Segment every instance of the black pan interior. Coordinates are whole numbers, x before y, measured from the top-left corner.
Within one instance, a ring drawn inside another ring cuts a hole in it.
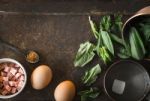
[[[131,61],[121,61],[112,65],[109,69],[105,76],[104,84],[106,92],[107,92],[109,96],[111,96],[114,100],[119,101],[139,101],[142,97],[143,99],[144,95],[148,92],[149,79],[149,76],[147,72],[142,65],[139,64],[135,62]],[[112,91],[112,86],[115,79],[121,80],[126,82],[126,84],[124,92],[122,95],[117,94],[113,92]]]

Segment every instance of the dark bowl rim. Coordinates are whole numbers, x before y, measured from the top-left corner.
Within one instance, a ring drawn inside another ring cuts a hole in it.
[[[125,41],[124,33],[125,35],[125,30],[127,26],[127,24],[132,23],[130,22],[136,18],[143,16],[150,16],[150,14],[144,13],[138,13],[140,14],[136,14],[132,16],[128,19],[127,18],[127,22],[126,20],[124,24],[123,23],[122,32],[122,37]]]

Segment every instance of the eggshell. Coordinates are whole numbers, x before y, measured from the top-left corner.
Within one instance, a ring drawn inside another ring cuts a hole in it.
[[[39,90],[44,88],[51,82],[52,78],[52,70],[50,69],[51,68],[46,65],[41,65],[37,67],[33,72],[31,76],[31,84],[33,88]]]
[[[75,86],[73,82],[71,81],[67,81],[69,80],[65,81],[64,81],[59,84],[56,88],[54,94],[54,96],[56,101],[72,101],[75,95]]]

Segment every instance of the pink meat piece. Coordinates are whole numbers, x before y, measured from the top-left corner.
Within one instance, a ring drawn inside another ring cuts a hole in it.
[[[23,81],[20,81],[17,86],[17,90],[19,90],[23,87],[24,83]]]
[[[16,77],[14,75],[11,80],[14,81],[16,80]]]
[[[14,67],[18,68],[21,67],[17,64],[16,63]]]
[[[5,66],[4,71],[5,72],[9,72],[11,68],[7,66]]]
[[[1,71],[5,68],[2,67],[0,67],[0,71]]]
[[[9,93],[7,90],[3,90],[1,93],[3,94],[1,95],[5,95]]]
[[[23,68],[19,68],[18,72],[22,74],[24,74],[23,70],[21,69]]]
[[[11,72],[14,76],[17,72],[17,69],[13,68],[11,68],[10,70],[10,74]]]
[[[3,86],[3,83],[0,83],[0,88],[4,87]]]
[[[19,73],[18,73],[15,75],[16,79],[17,79],[23,74]]]
[[[4,77],[0,76],[0,82],[3,82],[3,78]]]
[[[16,82],[14,81],[9,81],[9,85],[12,86],[16,86]]]
[[[10,83],[7,81],[3,81],[3,85],[8,85]]]
[[[0,68],[4,66],[2,65],[4,64],[0,63]]]
[[[3,95],[12,94],[10,93],[14,94],[15,93],[23,87],[24,83],[24,79],[25,79],[23,70],[21,69],[19,65],[12,63],[1,63],[0,66],[0,83],[1,81],[0,86],[0,91],[1,89],[0,93]]]
[[[18,82],[16,82],[15,85],[15,87],[18,87]]]
[[[9,65],[7,66],[11,67],[15,67],[15,64],[13,63],[9,63]]]
[[[4,85],[4,87],[9,93],[11,91],[11,87],[8,85]]]
[[[21,75],[18,80],[20,81],[24,81],[24,75]]]
[[[0,70],[4,70],[2,69],[6,68],[2,65],[4,64],[0,64]]]
[[[13,74],[9,72],[8,71],[7,76],[9,79],[9,80],[12,79],[13,75]]]
[[[13,94],[17,92],[17,89],[14,87],[12,87],[11,93]]]
[[[1,63],[3,68],[7,67],[9,65],[6,63]]]
[[[6,77],[7,75],[8,74],[2,71],[1,72],[1,76]]]
[[[4,82],[5,81],[8,81],[10,79],[7,77],[3,77]]]

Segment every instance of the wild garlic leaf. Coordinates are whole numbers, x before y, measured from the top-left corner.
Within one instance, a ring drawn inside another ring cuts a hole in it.
[[[105,31],[110,32],[111,22],[111,17],[109,16],[103,16],[100,22],[100,29]]]
[[[111,28],[111,32],[117,34],[121,33],[122,28],[123,24],[122,19],[122,15],[120,14],[115,14],[114,17],[114,23],[113,23]]]
[[[101,73],[101,68],[99,64],[97,64],[97,65],[93,67],[89,70],[85,72],[84,76],[82,77],[82,81],[85,85],[86,83],[86,86],[89,86],[95,82],[97,78],[99,73]]]
[[[144,37],[147,44],[147,41],[150,41],[150,23],[141,23],[140,26],[140,30],[144,35]]]
[[[97,30],[96,24],[92,21],[90,15],[89,17],[89,21],[91,28],[92,31],[96,39],[98,38],[98,34],[99,34]]]
[[[98,56],[102,59],[105,64],[107,64],[108,61],[111,61],[111,58],[108,52],[105,47],[105,46],[102,45],[102,41],[99,33],[99,37],[97,42],[96,51]]]
[[[82,67],[86,65],[88,63],[94,58],[95,54],[93,51],[94,51],[95,47],[92,43],[88,42],[86,42],[81,44],[80,43],[80,47],[76,55],[74,62],[74,66],[77,67]]]
[[[144,58],[146,51],[143,43],[141,37],[140,37],[138,32],[137,32],[136,28],[132,27],[129,34],[130,34],[129,38],[131,49],[131,54],[134,59],[140,60]]]
[[[123,39],[118,37],[118,36],[114,34],[110,34],[111,39],[120,44],[120,45],[124,45]]]
[[[97,55],[102,59],[105,64],[107,64],[108,61],[111,61],[111,58],[108,52],[105,47],[106,46],[102,46],[102,47],[97,48]]]
[[[120,57],[121,59],[125,59],[130,58],[131,54],[129,53],[125,47],[121,47],[120,50],[121,51],[117,54],[119,58]]]
[[[81,101],[91,101],[91,99],[94,99],[99,96],[100,92],[98,89],[99,88],[94,87],[92,88],[91,88],[88,90],[86,90],[79,92],[79,94],[81,97]]]
[[[101,30],[100,29],[100,33],[102,37],[103,43],[112,55],[114,55],[114,49],[113,44],[109,35],[108,32]]]

